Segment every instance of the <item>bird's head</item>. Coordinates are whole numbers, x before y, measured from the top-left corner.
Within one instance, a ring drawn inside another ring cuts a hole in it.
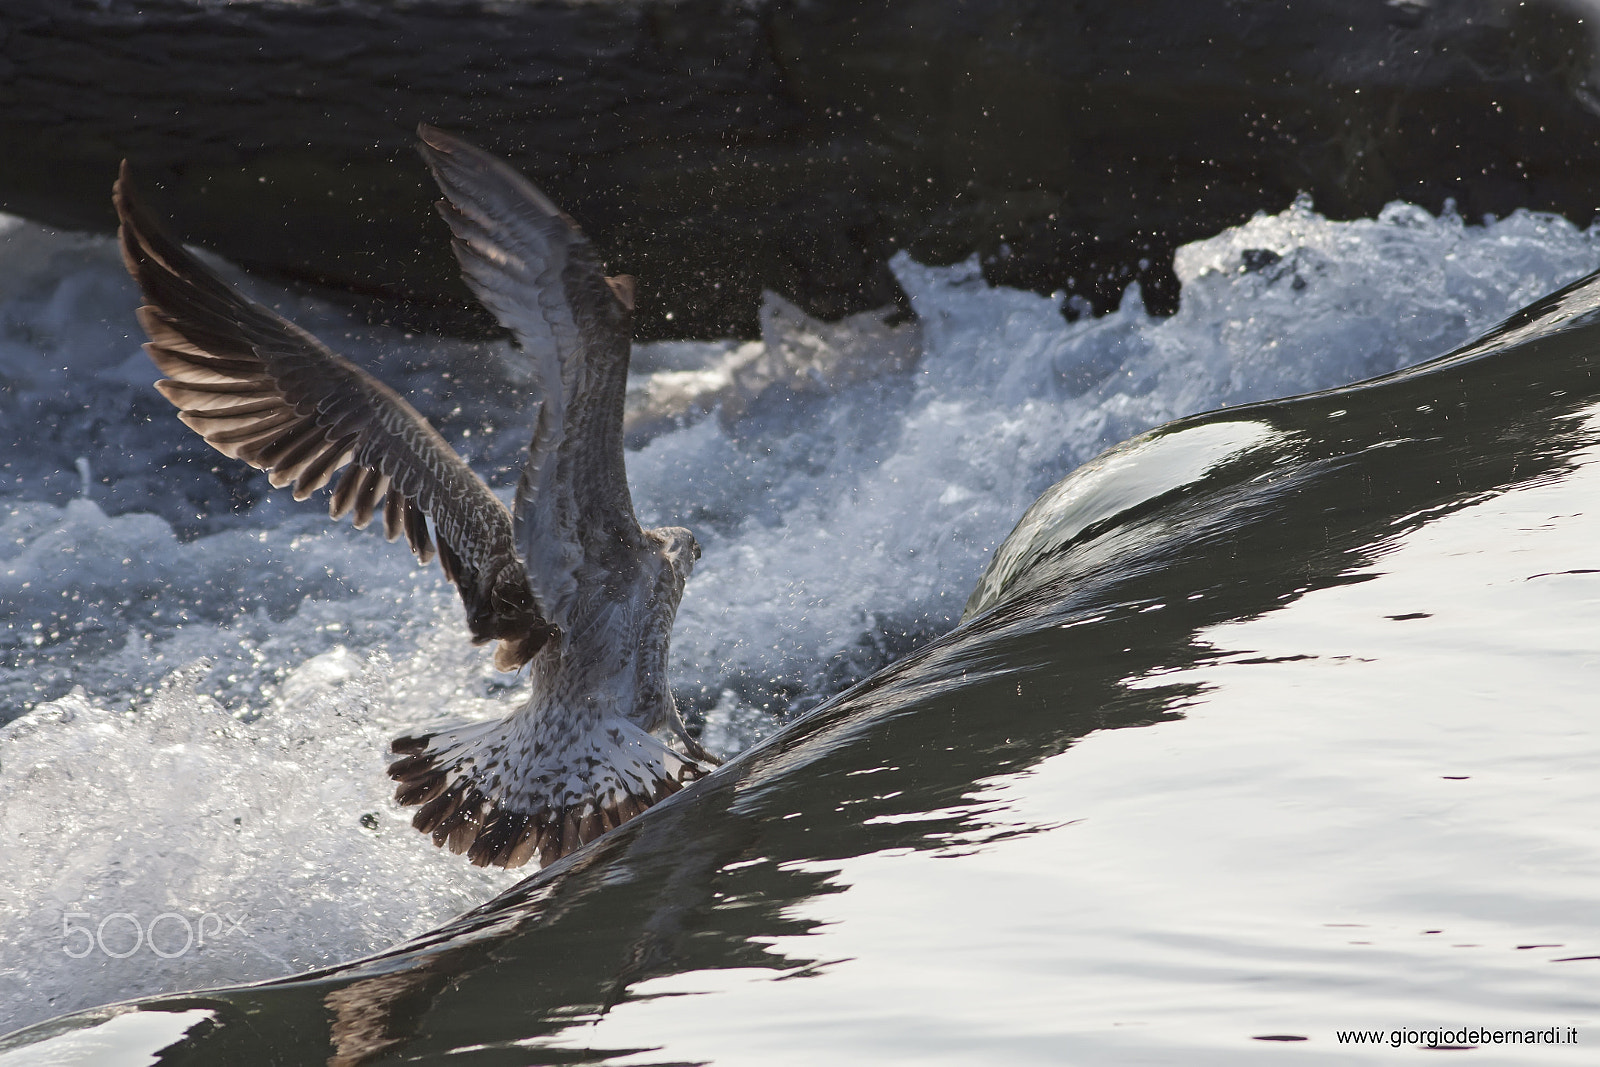
[[[701,549],[696,539],[688,529],[680,527],[665,527],[653,531],[663,539],[662,553],[669,562],[680,581],[687,581],[701,555]]]

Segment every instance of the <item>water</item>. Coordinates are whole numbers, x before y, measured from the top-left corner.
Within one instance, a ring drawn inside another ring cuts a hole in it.
[[[163,1048],[163,1063],[424,1060],[607,1064],[848,1062],[1382,1063],[1416,1055],[1408,1035],[1482,1028],[1543,1036],[1539,1044],[1479,1048],[1474,1059],[1496,1064],[1589,1062],[1599,1010],[1593,916],[1600,843],[1593,819],[1600,748],[1589,696],[1597,629],[1592,502],[1600,488],[1599,283],[1592,278],[1457,357],[1371,385],[1187,419],[1136,442],[1115,458],[1142,489],[1120,495],[1102,463],[1073,476],[1000,555],[1018,563],[974,605],[968,621],[605,839],[436,932],[386,955],[277,984],[151,1001],[143,1009],[88,1013],[34,1030],[0,1051],[9,1067],[119,1041],[124,1060]]]
[[[1,577],[11,614],[1,686],[12,712],[35,705],[0,734],[0,833],[12,858],[0,883],[0,1029],[131,995],[288,973],[368,953],[425,930],[514,882],[437,853],[387,800],[381,769],[386,736],[423,719],[492,714],[515,696],[470,647],[444,584],[395,549],[270,496],[196,450],[148,386],[127,310],[136,302],[108,243],[8,224],[0,346],[10,478]],[[1160,922],[1158,899],[1126,888],[1160,882],[1163,863],[1219,901],[1238,895],[1237,858],[1167,852],[1215,825],[1296,873],[1334,866],[1281,821],[1240,822],[1240,811],[1318,808],[1298,787],[1312,779],[1325,808],[1362,795],[1363,758],[1326,737],[1386,737],[1393,715],[1348,724],[1307,712],[1260,744],[1271,709],[1340,690],[1329,678],[1289,673],[1252,688],[1235,677],[1266,640],[1226,629],[1276,603],[1211,618],[1198,645],[1218,654],[1167,661],[1113,650],[1084,678],[1082,645],[1039,644],[1041,634],[1096,632],[1132,650],[1180,616],[1165,570],[1149,590],[1046,625],[1031,615],[999,654],[971,627],[838,712],[839,736],[809,719],[790,770],[771,752],[738,797],[676,804],[596,857],[650,844],[684,861],[665,896],[601,886],[605,863],[554,883],[573,910],[558,922],[534,908],[540,960],[596,957],[504,1020],[508,1033],[560,1032],[529,1014],[642,982],[584,1047],[656,1047],[735,1060],[854,1011],[858,1036],[892,1044],[923,987],[962,988],[944,968],[996,976],[1039,947],[1051,994],[988,986],[963,1009],[931,999],[925,1017],[966,1034],[1056,1048],[1061,1030],[1030,1022],[1092,975],[1120,974],[1081,1015],[1097,1041],[1161,990],[1201,988],[1221,957],[1279,957],[1314,990],[1331,988],[1305,929],[1365,869],[1246,938],[1237,922],[1265,910],[1270,886]],[[1466,340],[1530,299],[1600,264],[1595,237],[1557,219],[1520,215],[1481,228],[1396,205],[1375,221],[1330,224],[1302,204],[1183,250],[1181,313],[1150,320],[1133,293],[1116,315],[1067,323],[1056,300],[985,287],[975,269],[893,264],[916,310],[916,364],[904,367],[905,330],[870,319],[833,331],[772,305],[766,345],[829,353],[858,343],[878,373],[832,373],[836,359],[709,418],[692,403],[650,426],[628,461],[642,518],[691,524],[706,547],[674,637],[679,693],[714,747],[729,754],[955,624],[987,558],[1028,504],[1063,473],[1121,438],[1193,411],[1337,384],[1414,363]],[[515,459],[515,353],[358,329],[327,308],[276,293],[293,314],[422,399],[419,406],[502,487]],[[1397,656],[1419,692],[1491,629],[1441,637],[1432,618],[1402,623],[1441,641],[1437,658]],[[239,925],[169,960],[142,948],[115,959],[158,915],[164,952],[209,914]],[[726,364],[738,345],[647,349],[639,363],[667,375]],[[1239,1037],[1205,1030],[1203,1003],[1148,1023],[1191,1051]],[[963,950],[925,957],[932,916],[978,915]],[[1341,636],[1319,622],[1285,664],[1334,662]],[[709,909],[720,933],[686,953],[682,924]],[[87,924],[109,942],[77,960],[67,931]],[[1197,711],[1198,693],[1236,690],[1243,710]],[[1011,738],[995,716],[1013,691],[1028,711]],[[1365,909],[1397,930],[1419,916],[1381,901]],[[1069,559],[1068,577],[1095,590],[1094,553]],[[685,980],[717,991],[703,998],[648,999]],[[1168,540],[1200,552],[1204,527],[1177,523]],[[763,1027],[714,1026],[691,1003],[722,1019],[779,1017]],[[1461,757],[1494,752],[1485,717]],[[891,744],[885,723],[904,712],[921,725]],[[1500,894],[1550,912],[1522,879]],[[1574,939],[1568,913],[1556,909],[1549,936]],[[1553,630],[1582,635],[1586,618],[1560,614]],[[1547,930],[1490,914],[1500,933]],[[469,1032],[488,1024],[475,1008],[454,1016]],[[1504,540],[1497,527],[1466,536],[1472,546]],[[1586,803],[1572,774],[1556,798]],[[821,974],[775,987],[761,974]],[[1592,900],[1582,880],[1550,892]],[[747,857],[725,834],[764,841]],[[1416,748],[1431,719],[1393,743]],[[1136,721],[1162,728],[1082,735]],[[1538,737],[1571,711],[1563,695]],[[1100,873],[1063,887],[1059,869]],[[862,1006],[866,987],[900,998]],[[1241,801],[1217,780],[1252,782]],[[1064,826],[1093,809],[1092,831]],[[407,972],[391,992],[422,989]]]

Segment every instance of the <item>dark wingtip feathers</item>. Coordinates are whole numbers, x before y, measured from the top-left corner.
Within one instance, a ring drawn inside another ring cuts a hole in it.
[[[120,163],[118,177],[113,184],[113,202],[119,218],[118,236],[119,240],[119,247],[125,267],[131,275],[137,278],[138,274],[137,265],[131,254],[128,235],[126,231],[132,206],[132,171],[128,161],[124,158]]]
[[[518,194],[551,218],[559,219],[580,235],[582,230],[575,221],[527,178],[503,160],[459,137],[427,124],[419,124],[417,131],[420,141],[419,150],[441,188],[448,194],[452,188],[459,188],[461,174],[470,174],[480,182],[489,179]]]

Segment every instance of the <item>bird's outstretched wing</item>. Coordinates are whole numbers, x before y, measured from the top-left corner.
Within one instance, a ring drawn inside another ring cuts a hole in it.
[[[580,594],[623,588],[632,581],[646,543],[633,509],[624,467],[622,421],[630,345],[633,279],[607,278],[593,249],[574,221],[506,163],[454,136],[425,125],[419,128],[423,155],[444,194],[438,208],[454,233],[454,248],[469,287],[526,350],[533,364],[537,399],[536,424],[514,509],[517,548],[526,562],[529,581],[549,620],[567,632],[586,630],[592,620],[577,617]]]
[[[150,340],[144,348],[166,378],[156,386],[179,410],[179,418],[219,451],[267,471],[273,487],[293,486],[294,498],[303,500],[345,469],[332,494],[329,511],[336,519],[353,512],[356,528],[365,528],[381,510],[385,535],[391,542],[404,533],[421,562],[437,554],[443,571],[458,586],[475,641],[501,640],[495,663],[507,670],[527,661],[554,631],[544,619],[515,546],[514,525],[509,511],[416,410],[387,387],[284,318],[236,292],[172,239],[135,200],[126,162],[114,190],[123,260],[149,302],[137,314]]]

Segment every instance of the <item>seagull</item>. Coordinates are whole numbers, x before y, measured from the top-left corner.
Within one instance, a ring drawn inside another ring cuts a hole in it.
[[[388,541],[404,536],[422,565],[434,558],[459,591],[474,644],[495,642],[494,665],[503,671],[529,667],[528,701],[505,719],[454,724],[394,739],[396,802],[418,808],[412,825],[479,866],[554,862],[712,770],[718,762],[688,734],[668,684],[669,641],[678,605],[701,549],[690,531],[680,527],[644,529],[635,516],[624,465],[623,412],[635,287],[631,276],[606,277],[596,252],[575,222],[507,163],[453,135],[423,125],[420,150],[444,196],[438,203],[468,286],[526,352],[533,366],[532,437],[510,509],[405,399],[296,325],[234,290],[171,237],[136,199],[125,160],[114,190],[123,258],[147,301],[137,314],[149,341],[143,347],[165,378],[154,385],[178,410],[178,418],[218,451],[267,472],[270,483],[304,500],[333,481],[328,514],[364,529],[380,515]],[[675,735],[681,751],[655,734]]]

